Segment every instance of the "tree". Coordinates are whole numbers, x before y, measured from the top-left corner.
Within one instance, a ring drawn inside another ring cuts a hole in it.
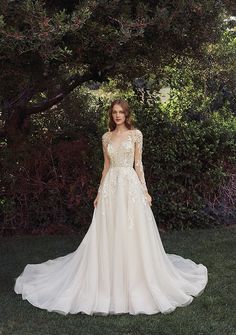
[[[202,0],[196,1],[137,1],[120,0],[108,1],[104,0],[96,1],[49,1],[31,0],[13,1],[5,0],[1,2],[0,29],[1,52],[0,50],[1,68],[0,77],[1,85],[0,89],[2,128],[0,132],[0,137],[9,144],[15,145],[21,142],[29,131],[31,115],[47,111],[54,105],[59,103],[77,87],[90,81],[103,82],[110,76],[122,76],[124,83],[129,81],[150,71],[161,72],[161,66],[171,61],[175,55],[185,55],[190,57],[201,58],[203,52],[201,46],[206,42],[214,42],[220,36],[222,16],[226,11],[232,12],[236,10],[229,1]]]

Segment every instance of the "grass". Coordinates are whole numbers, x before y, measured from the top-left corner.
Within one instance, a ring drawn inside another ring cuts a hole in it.
[[[26,236],[21,237],[1,238],[0,253],[1,268],[0,277],[0,335],[35,335],[42,334],[47,335],[94,334],[98,335],[103,334],[141,335],[145,334],[172,335],[236,335],[235,308],[235,268],[235,236],[236,232],[235,228],[222,228],[222,229],[161,233],[162,239],[166,252],[178,254],[208,266],[208,283],[202,295],[194,299],[190,306],[180,307],[170,314],[140,315],[133,316],[128,314],[103,316],[90,316],[82,314],[69,315],[65,316],[34,307],[26,300],[22,300],[21,295],[16,295],[13,289],[14,279],[22,270],[27,263],[38,263],[64,255],[75,250],[84,236],[38,236],[34,237]]]

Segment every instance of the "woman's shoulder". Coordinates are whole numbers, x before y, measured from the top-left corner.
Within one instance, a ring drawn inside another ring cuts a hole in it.
[[[109,137],[111,133],[111,131],[106,131],[102,136],[102,142],[104,142],[105,143]]]
[[[142,133],[140,129],[136,128],[133,128],[129,130],[133,135],[135,140],[139,140],[142,139],[143,134]],[[112,134],[112,131],[106,131],[102,136],[102,141],[105,142],[107,141]]]
[[[133,128],[132,132],[133,132],[135,140],[136,141],[141,141],[143,136],[143,135],[140,129],[136,128]]]
[[[141,130],[138,128],[133,128],[132,131],[136,134],[142,134]]]
[[[107,131],[101,136],[104,137],[105,137],[109,135],[110,133],[111,135],[111,131]]]

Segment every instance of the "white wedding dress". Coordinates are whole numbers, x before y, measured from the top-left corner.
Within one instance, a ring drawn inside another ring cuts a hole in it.
[[[130,129],[119,144],[111,141],[112,132],[106,132],[102,137],[104,157],[109,157],[110,165],[99,186],[99,199],[93,213],[92,221],[86,234],[77,249],[72,253],[38,264],[30,264],[26,265],[23,272],[15,280],[14,290],[18,294],[22,294],[22,299],[26,299],[33,305],[40,308],[64,314],[81,312],[89,315],[98,314],[102,315],[126,313],[139,314],[171,313],[178,306],[185,306],[191,303],[194,297],[198,296],[203,292],[208,280],[207,267],[175,254],[167,254],[163,247],[153,213],[145,195],[146,186],[142,162],[142,151],[143,139],[142,132],[137,129]]]

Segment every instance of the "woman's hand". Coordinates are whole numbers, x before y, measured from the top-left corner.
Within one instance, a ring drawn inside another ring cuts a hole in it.
[[[94,207],[96,207],[98,202],[99,195],[98,193],[94,201]]]
[[[145,196],[150,206],[152,206],[152,198],[146,190],[145,192]]]

